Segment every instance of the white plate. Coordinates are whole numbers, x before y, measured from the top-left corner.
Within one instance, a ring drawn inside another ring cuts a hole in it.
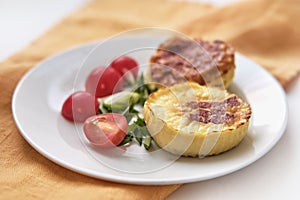
[[[168,184],[194,182],[213,178],[234,172],[252,163],[267,153],[278,141],[284,132],[287,122],[287,108],[285,94],[282,88],[274,78],[265,70],[247,58],[239,54],[235,55],[237,68],[235,78],[230,90],[242,95],[252,106],[253,116],[248,134],[241,144],[232,150],[217,156],[209,157],[204,159],[190,158],[180,158],[174,162],[166,163],[160,168],[156,166],[167,158],[163,154],[146,158],[140,155],[131,157],[122,156],[116,157],[108,157],[90,148],[80,136],[81,132],[80,127],[63,119],[60,114],[60,109],[65,98],[75,90],[82,89],[85,78],[93,66],[106,64],[115,57],[131,49],[137,49],[141,46],[146,47],[146,51],[133,52],[132,56],[140,63],[146,63],[150,54],[164,38],[156,37],[128,37],[114,40],[108,44],[103,44],[102,48],[93,52],[83,66],[83,61],[89,53],[98,43],[87,44],[64,52],[47,59],[28,72],[18,84],[13,97],[12,106],[14,119],[22,135],[33,148],[52,161],[73,171],[93,177],[111,181],[136,184]],[[143,171],[143,166],[153,166],[153,170]],[[112,166],[102,163],[101,159],[108,159]],[[112,169],[119,165],[123,170]],[[74,81],[78,71],[80,76]],[[130,173],[136,168],[138,173]],[[96,153],[100,155],[100,163]],[[130,168],[131,172],[123,172]]]

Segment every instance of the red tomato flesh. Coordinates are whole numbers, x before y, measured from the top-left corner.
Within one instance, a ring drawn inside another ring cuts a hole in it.
[[[120,91],[123,89],[123,85],[122,81],[121,76],[115,69],[108,67],[109,68],[102,67],[98,67],[93,70],[89,75],[86,80],[85,85],[86,91],[98,98],[104,97]]]
[[[97,114],[98,112],[99,107],[99,103],[97,99],[94,96],[87,92],[80,91],[72,94],[66,99],[62,107],[61,113],[63,117],[67,119],[68,120],[78,122],[83,122],[89,117]]]
[[[126,56],[121,56],[114,60],[110,65],[111,68],[113,68],[121,74],[122,77],[126,72],[131,72],[134,77],[136,78],[138,75],[138,64],[133,58]]]
[[[91,117],[86,120],[83,127],[84,132],[87,138],[93,145],[104,148],[108,148],[115,147],[122,142],[123,139],[125,138],[128,127],[127,121],[125,117],[123,115],[115,113],[105,113],[107,114],[102,114],[94,116]]]

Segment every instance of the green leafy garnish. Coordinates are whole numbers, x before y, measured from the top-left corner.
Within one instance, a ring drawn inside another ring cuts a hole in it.
[[[118,146],[122,146],[131,142],[133,137],[132,135],[128,134],[126,134],[125,138],[123,140]]]
[[[130,89],[134,88],[133,92],[125,91],[121,92],[100,100],[100,104],[99,113],[111,113],[111,112],[123,114],[126,118],[129,125],[126,135],[122,142],[117,146],[122,146],[130,143],[135,140],[141,147],[143,145],[146,150],[150,150],[153,140],[147,128],[144,120],[141,116],[141,111],[143,108],[145,102],[150,94],[157,90],[156,86],[152,84],[146,84],[144,78],[143,73],[141,76],[134,80],[130,82],[126,83],[125,88]]]

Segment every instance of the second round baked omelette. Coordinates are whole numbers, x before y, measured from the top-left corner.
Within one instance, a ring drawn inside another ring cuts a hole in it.
[[[177,84],[171,87],[160,88],[157,92],[151,94],[144,105],[144,118],[148,129],[153,138],[158,145],[165,150],[174,154],[185,156],[200,157],[210,155],[215,155],[231,149],[240,143],[247,133],[251,114],[251,110],[250,105],[245,102],[239,97],[224,90],[202,86],[196,83],[188,82],[187,83]]]

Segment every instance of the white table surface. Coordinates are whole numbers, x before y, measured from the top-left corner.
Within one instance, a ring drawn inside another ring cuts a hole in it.
[[[300,146],[298,142],[300,141],[300,132],[298,128],[300,116],[300,79],[298,79],[287,93],[287,97],[289,112],[289,122],[285,133],[282,138],[272,150],[262,158],[249,166],[232,174],[210,180],[194,183],[184,185],[167,198],[170,200],[188,199],[220,200],[228,199],[235,200],[254,200],[265,200],[300,199],[300,191],[299,187],[300,173]],[[89,0],[66,0],[62,1],[58,0],[0,0],[0,62],[17,51],[23,48],[57,22],[62,18],[70,13],[88,1]],[[215,0],[210,1],[223,5],[225,1]],[[226,0],[227,3],[234,0]],[[207,2],[208,0],[202,0]]]

